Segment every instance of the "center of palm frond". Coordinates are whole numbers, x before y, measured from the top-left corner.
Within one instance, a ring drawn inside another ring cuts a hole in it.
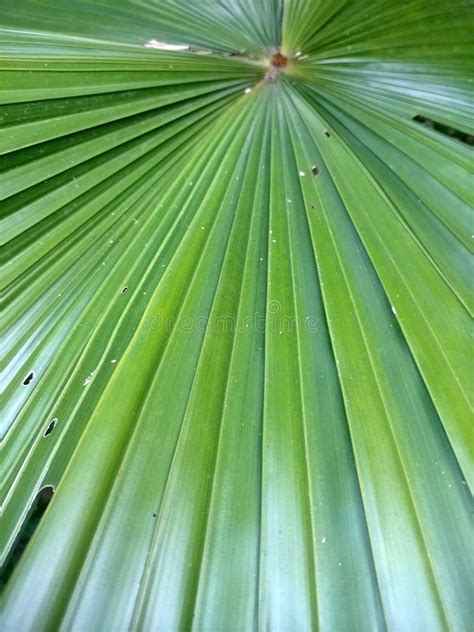
[[[276,68],[281,69],[279,68],[284,68],[287,64],[288,61],[286,57],[279,52],[277,52],[271,56],[270,61],[271,65]]]
[[[288,59],[278,51],[269,58],[269,69],[266,74],[266,78],[272,80],[276,79],[280,71],[284,69],[287,65]]]

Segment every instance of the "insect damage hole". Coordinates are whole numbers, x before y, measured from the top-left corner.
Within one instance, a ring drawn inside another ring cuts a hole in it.
[[[319,175],[319,171],[318,167],[313,165],[311,169],[311,171],[314,176],[318,176]]]
[[[127,292],[128,291],[128,287],[127,285],[125,286],[121,289],[121,294],[123,294]]]
[[[58,418],[53,418],[49,423],[43,435],[45,437],[51,435],[55,428],[58,422]]]
[[[331,136],[330,132],[326,131],[324,133],[327,138],[331,137]]]
[[[34,379],[36,375],[34,371],[30,371],[25,377],[22,382],[23,387],[24,386],[28,386]]]
[[[415,122],[426,128],[431,129],[450,138],[455,139],[470,146],[474,146],[474,136],[470,134],[449,126],[429,118],[420,115],[416,115],[411,119]]]
[[[15,542],[2,569],[0,583],[4,586],[12,574],[19,562],[29,542],[33,536],[45,512],[53,497],[55,490],[53,485],[46,485],[40,489],[30,506],[29,510],[20,530]]]

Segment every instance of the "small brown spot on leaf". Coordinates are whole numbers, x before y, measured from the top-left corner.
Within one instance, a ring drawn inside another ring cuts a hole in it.
[[[274,53],[270,59],[270,64],[276,68],[282,68],[286,66],[288,61],[286,57],[279,52],[275,53],[275,55]]]

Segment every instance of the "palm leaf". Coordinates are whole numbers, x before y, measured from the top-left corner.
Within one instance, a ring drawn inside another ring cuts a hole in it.
[[[7,630],[384,630],[468,630],[472,617],[472,564],[469,558],[472,461],[470,334],[472,309],[472,124],[472,6],[468,1],[407,0],[400,4],[389,1],[229,0],[143,2],[25,0],[2,9],[0,36],[0,170],[4,355],[1,434],[3,438],[1,555],[9,576],[3,598]],[[20,560],[17,548],[38,496],[44,488],[57,490]],[[280,50],[288,66],[269,67],[269,58]]]

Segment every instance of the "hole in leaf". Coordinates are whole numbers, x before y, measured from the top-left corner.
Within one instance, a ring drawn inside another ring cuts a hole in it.
[[[45,431],[43,436],[46,437],[50,435],[54,430],[54,429],[58,422],[58,418],[53,418],[49,423]]]
[[[436,121],[420,115],[415,115],[412,120],[417,123],[425,127],[433,130],[450,138],[452,138],[470,146],[474,146],[474,136]]]
[[[53,497],[55,489],[52,485],[46,485],[38,493],[32,504],[19,533],[15,543],[11,550],[8,558],[2,569],[0,584],[4,586],[13,572],[20,560],[27,546],[38,526],[47,508]]]
[[[315,176],[319,175],[319,171],[318,167],[314,166],[312,166],[311,170],[313,175]]]
[[[25,377],[22,382],[23,387],[24,386],[27,386],[33,381],[35,377],[35,373],[34,371],[30,371]]]
[[[128,291],[128,286],[124,286],[121,290],[122,295],[123,294]]]
[[[331,135],[328,131],[326,131],[324,132],[325,136],[329,138]]]

